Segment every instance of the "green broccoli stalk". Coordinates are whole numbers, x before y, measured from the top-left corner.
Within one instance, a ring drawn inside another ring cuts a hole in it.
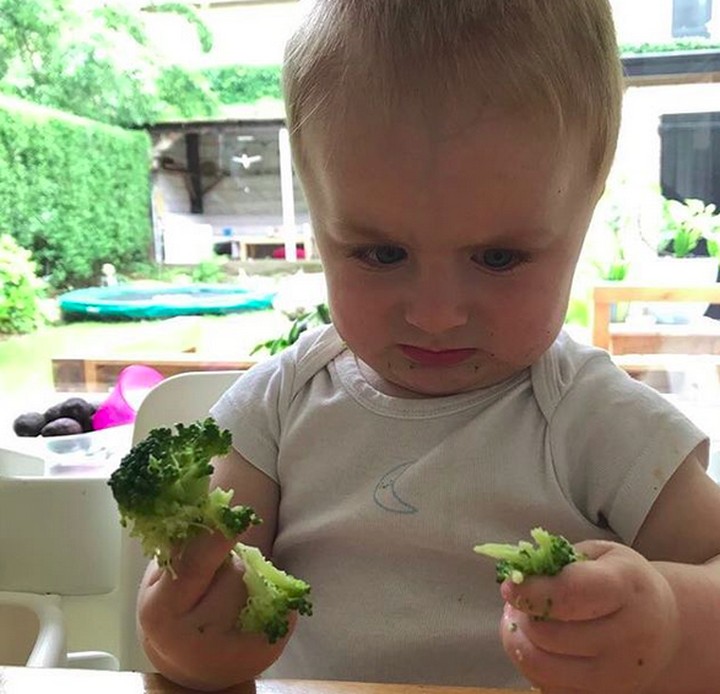
[[[490,543],[475,546],[474,551],[497,560],[496,571],[497,582],[501,583],[509,578],[514,583],[521,584],[526,576],[539,575],[553,576],[560,572],[563,567],[573,562],[586,559],[584,555],[576,552],[572,544],[562,536],[550,533],[539,527],[531,530],[531,535],[536,544],[521,540],[517,545]]]
[[[259,523],[260,519],[250,507],[229,505],[234,492],[217,488],[210,491],[210,476],[213,470],[210,460],[215,456],[227,453],[231,444],[230,431],[221,431],[212,417],[189,425],[177,424],[175,433],[168,428],[152,429],[144,440],[138,442],[122,460],[108,482],[118,506],[121,525],[130,528],[130,535],[140,538],[144,554],[155,559],[160,567],[166,568],[174,575],[170,561],[172,549],[203,531],[219,531],[229,538],[242,533],[249,525]]]
[[[257,633],[264,633],[271,644],[288,634],[290,612],[295,611],[303,615],[312,615],[312,606],[307,597],[310,590],[309,584],[278,569],[268,560],[264,558],[257,548],[238,543],[233,550],[241,558],[245,567],[244,579],[248,592],[248,601],[239,616],[238,623],[242,631]]]

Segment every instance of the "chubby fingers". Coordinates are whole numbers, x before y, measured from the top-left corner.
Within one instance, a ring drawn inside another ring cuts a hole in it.
[[[592,682],[596,675],[594,658],[573,653],[547,651],[533,641],[531,637],[520,628],[514,629],[508,628],[511,623],[512,614],[505,614],[503,620],[501,635],[504,649],[517,668],[528,680],[548,694],[573,694],[588,690],[577,688],[583,683]]]
[[[579,561],[564,567],[560,573],[551,577],[538,576],[529,578],[519,585],[506,580],[501,587],[501,593],[504,600],[516,609],[535,618],[557,620],[565,622],[595,620],[612,615],[623,607],[627,593],[625,579],[629,565],[634,561],[632,550],[614,543],[597,541],[589,541],[578,545],[577,549],[587,557],[589,561]]]
[[[527,639],[534,647],[553,654],[583,658],[594,658],[606,648],[607,635],[612,626],[612,617],[605,617],[589,622],[582,621],[564,622],[550,619],[546,620],[529,615],[515,608],[506,603],[501,624],[501,637],[506,646]],[[516,644],[509,652],[518,647]]]
[[[592,560],[569,564],[555,577],[533,577],[517,586],[507,582],[500,587],[506,603],[501,624],[501,636],[504,648],[517,667],[533,683],[549,694],[571,691],[576,687],[583,691],[614,692],[641,691],[667,664],[667,634],[672,631],[672,616],[657,607],[668,602],[664,590],[669,590],[650,563],[631,548],[608,542],[587,542],[577,547]]]
[[[228,561],[229,554],[237,541],[236,537],[229,539],[220,533],[202,533],[187,543],[179,553],[172,557],[172,565],[175,575],[170,570],[162,570],[156,567],[149,570],[144,581],[149,594],[162,593],[167,609],[175,614],[184,614],[193,609],[203,598],[215,580],[218,569]]]
[[[571,621],[539,620],[506,604],[501,625],[501,639],[506,653],[525,677],[546,694],[564,694],[568,692],[628,692],[645,691],[644,686],[655,677],[658,670],[653,662],[658,654],[650,625],[634,628],[633,619],[625,610],[590,621]]]

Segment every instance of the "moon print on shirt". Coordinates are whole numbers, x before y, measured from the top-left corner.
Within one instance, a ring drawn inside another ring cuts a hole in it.
[[[413,465],[416,461],[411,461],[399,465],[393,468],[382,477],[376,486],[374,492],[374,500],[376,504],[385,510],[393,513],[412,514],[418,512],[418,508],[402,499],[396,491],[395,484],[408,468]]]

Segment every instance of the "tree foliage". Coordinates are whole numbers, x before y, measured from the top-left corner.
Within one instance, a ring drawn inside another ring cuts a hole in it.
[[[146,12],[174,13],[185,18],[196,30],[203,52],[207,53],[213,48],[213,38],[211,32],[198,16],[194,9],[190,6],[186,4],[175,2],[165,2],[147,6],[144,8]]]
[[[56,108],[107,123],[125,126],[152,123],[167,117],[209,116],[216,112],[217,102],[204,77],[168,63],[154,49],[146,34],[142,11],[129,9],[127,3],[96,0],[0,0],[0,91],[43,105]],[[180,3],[158,3],[145,10],[180,14],[196,28],[203,50],[211,50],[212,35],[191,7]]]
[[[263,98],[282,99],[281,76],[281,66],[277,65],[259,66],[239,65],[203,69],[202,73],[208,80],[213,91],[221,103],[225,105],[244,103],[253,103]]]

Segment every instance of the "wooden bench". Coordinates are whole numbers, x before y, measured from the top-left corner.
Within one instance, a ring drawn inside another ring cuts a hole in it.
[[[609,282],[596,285],[592,292],[591,332],[593,344],[609,351],[615,362],[633,376],[641,377],[649,372],[684,371],[690,364],[695,368],[700,364],[720,370],[720,322],[709,318],[702,318],[687,324],[666,325],[634,323],[615,323],[611,321],[611,306],[627,302],[697,302],[720,303],[720,283],[696,286],[662,286],[636,285],[623,282]]]
[[[701,349],[694,353],[715,353],[716,340],[720,337],[720,321],[708,319],[685,325],[653,325],[645,327],[631,324],[611,324],[611,306],[624,302],[697,302],[720,303],[720,283],[697,286],[644,286],[629,284],[622,282],[609,282],[596,285],[593,289],[591,319],[592,343],[615,354],[629,352],[622,345],[624,337],[641,334],[661,336],[671,341],[675,338],[711,338],[710,350]],[[652,348],[652,344],[648,343],[643,351],[652,352],[661,351]]]
[[[90,352],[87,348],[72,353],[56,356],[51,359],[54,389],[61,392],[106,392],[114,386],[121,369],[133,364],[141,364],[155,368],[166,377],[181,373],[192,371],[245,370],[257,362],[248,358],[202,354],[199,350],[202,340],[201,324],[196,316],[181,316],[146,325],[141,334],[129,340],[114,343],[111,347],[107,345],[93,345]]]
[[[69,392],[107,392],[115,385],[118,375],[123,368],[133,364],[141,364],[154,368],[166,377],[182,373],[197,371],[247,370],[257,362],[250,360],[221,359],[205,356],[200,353],[191,353],[179,354],[175,352],[162,353],[156,352],[143,352],[134,355],[125,353],[122,357],[105,356],[87,357],[60,357],[52,359],[53,380],[56,391]]]

